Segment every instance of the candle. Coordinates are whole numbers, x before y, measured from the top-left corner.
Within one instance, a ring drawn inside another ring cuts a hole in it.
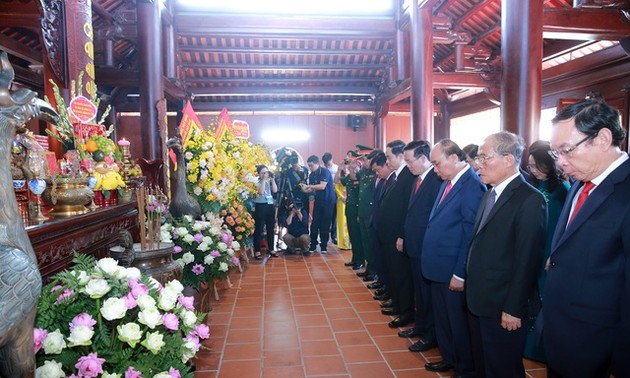
[[[124,137],[122,140],[120,140],[117,142],[120,147],[127,146],[131,145],[130,144],[129,140],[128,142]]]

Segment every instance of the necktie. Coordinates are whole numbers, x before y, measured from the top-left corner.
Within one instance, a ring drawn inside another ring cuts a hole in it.
[[[449,180],[445,188],[443,195],[440,200],[440,204],[443,201],[450,191],[452,187],[452,184],[450,180]]]
[[[484,208],[478,229],[478,230],[482,228],[485,224],[490,213],[496,201],[496,193],[493,188],[489,194],[485,204]]]
[[[567,224],[571,223],[571,222],[575,217],[578,212],[588,197],[590,193],[590,191],[596,186],[590,181],[586,181],[588,182],[585,182],[575,204],[571,217],[568,222]]]
[[[422,180],[420,176],[418,176],[414,190],[414,194],[417,193],[418,190],[422,182]]]

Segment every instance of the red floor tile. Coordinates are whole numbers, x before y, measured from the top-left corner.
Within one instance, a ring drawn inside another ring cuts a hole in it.
[[[195,378],[261,378],[353,377],[364,378],[441,378],[449,376],[425,371],[424,364],[429,361],[439,361],[441,357],[438,348],[422,353],[412,353],[406,349],[415,340],[397,337],[398,329],[390,329],[386,324],[394,318],[380,314],[379,302],[372,299],[372,293],[354,271],[342,265],[351,258],[351,251],[338,252],[332,247],[329,254],[324,256],[317,254],[306,259],[300,256],[267,260],[265,264],[253,260],[244,270],[243,274],[231,274],[232,289],[223,282],[219,286],[220,301],[211,300],[212,309],[206,320],[212,336],[203,342],[204,347],[195,360]],[[546,378],[545,365],[525,359],[528,378]]]

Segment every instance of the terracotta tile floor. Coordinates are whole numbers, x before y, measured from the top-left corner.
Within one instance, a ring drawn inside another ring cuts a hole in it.
[[[210,350],[200,352],[196,361],[196,378],[254,378],[345,377],[378,378],[392,377],[437,378],[451,376],[429,372],[424,369],[424,363],[440,359],[439,351],[434,349],[424,353],[413,353],[406,350],[413,340],[400,338],[386,323],[392,318],[380,314],[379,302],[375,301],[363,281],[342,263],[351,259],[351,252],[329,248],[327,255],[315,254],[307,258],[300,256],[289,256],[260,261],[251,260],[242,273],[231,274],[232,288],[220,289],[220,301],[212,301],[212,311],[207,315],[212,337],[204,343]],[[525,360],[528,377],[546,378],[544,365]]]

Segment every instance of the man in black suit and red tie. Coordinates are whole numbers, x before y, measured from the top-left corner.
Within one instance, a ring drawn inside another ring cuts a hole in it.
[[[630,162],[627,153],[620,149],[626,135],[620,124],[620,113],[602,101],[588,100],[564,108],[552,121],[551,154],[565,173],[576,179],[568,195],[554,234],[549,262],[543,309],[543,337],[548,363],[548,376],[554,378],[587,378],[630,377]]]
[[[386,149],[387,164],[393,171],[392,175],[385,184],[379,207],[377,211],[377,237],[380,245],[387,259],[388,275],[391,285],[392,304],[391,309],[383,309],[383,314],[399,316],[388,324],[392,328],[402,327],[414,321],[414,302],[411,281],[412,283],[409,259],[403,248],[405,218],[407,213],[407,207],[411,193],[413,177],[404,161],[403,151],[405,144],[402,140],[396,140],[387,144]]]
[[[526,377],[522,360],[527,330],[523,325],[526,317],[532,315],[529,310],[533,300],[536,304],[539,300],[536,284],[542,261],[546,230],[546,203],[542,194],[526,182],[518,171],[524,147],[523,139],[509,132],[499,132],[486,138],[480,147],[478,155],[475,159],[479,165],[479,176],[484,183],[492,186],[481,201],[474,228],[467,263],[466,293],[475,366],[479,376],[490,378],[507,378]]]
[[[404,159],[410,171],[415,177],[412,191],[409,201],[407,215],[405,221],[405,229],[404,248],[409,258],[412,275],[413,289],[415,301],[415,320],[413,328],[399,332],[399,337],[421,337],[418,341],[408,348],[413,352],[421,352],[437,347],[429,281],[421,275],[421,257],[422,247],[430,213],[443,181],[434,171],[430,160],[431,146],[426,140],[408,142],[404,149]]]

